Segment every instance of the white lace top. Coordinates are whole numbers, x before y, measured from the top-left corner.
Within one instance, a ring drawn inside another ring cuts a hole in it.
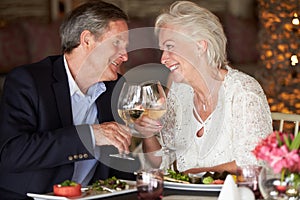
[[[217,106],[213,113],[202,123],[196,120],[193,113],[194,104],[193,103],[193,90],[189,85],[181,83],[173,83],[168,94],[168,110],[165,116],[164,132],[175,134],[175,143],[177,163],[177,167],[180,172],[195,167],[208,167],[217,165],[235,160],[237,165],[246,164],[257,164],[255,157],[251,152],[259,140],[272,132],[272,121],[269,106],[265,95],[259,83],[252,77],[227,66],[228,72],[220,88]],[[196,132],[204,126],[204,133],[201,137],[197,137]],[[166,141],[171,142],[168,138]]]

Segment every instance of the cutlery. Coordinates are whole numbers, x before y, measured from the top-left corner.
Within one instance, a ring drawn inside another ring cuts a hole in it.
[[[112,193],[117,191],[114,189],[112,189],[108,187],[104,186],[99,186],[105,191],[112,192]]]

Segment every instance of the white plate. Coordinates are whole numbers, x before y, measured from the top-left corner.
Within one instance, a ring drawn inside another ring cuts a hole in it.
[[[221,191],[223,184],[188,184],[178,183],[174,182],[164,181],[164,188],[174,189],[181,190],[199,191]]]
[[[43,199],[52,200],[71,200],[69,199],[76,200],[83,200],[98,199],[102,198],[109,197],[122,194],[131,193],[137,191],[136,186],[136,182],[134,181],[123,180],[121,181],[125,181],[129,184],[130,188],[126,190],[117,191],[113,192],[109,192],[105,191],[97,192],[97,194],[92,194],[88,192],[84,191],[83,191],[81,196],[77,197],[68,198],[66,197],[56,196],[52,193],[43,194],[27,193],[27,196],[34,198],[36,200],[45,200]]]
[[[219,197],[203,196],[199,196],[183,195],[171,195],[163,197],[163,200],[217,200],[218,198]]]

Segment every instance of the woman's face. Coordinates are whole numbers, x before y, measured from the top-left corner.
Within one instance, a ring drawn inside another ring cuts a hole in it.
[[[159,37],[159,44],[160,48],[163,52],[161,59],[161,63],[165,65],[166,67],[170,69],[172,76],[173,80],[177,82],[188,82],[192,79],[199,69],[197,66],[199,66],[199,50],[197,43],[177,27],[169,25],[160,28]]]

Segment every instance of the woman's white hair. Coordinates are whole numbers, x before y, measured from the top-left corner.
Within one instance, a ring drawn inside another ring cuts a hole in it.
[[[187,1],[176,1],[171,5],[169,10],[165,11],[156,18],[155,29],[156,34],[159,34],[159,29],[164,27],[166,25],[173,25],[178,27],[191,37],[195,41],[205,40],[207,43],[207,61],[210,66],[215,66],[219,68],[223,68],[228,63],[227,59],[226,48],[227,39],[224,32],[222,25],[219,20],[217,16],[205,8],[203,8],[194,3]]]

